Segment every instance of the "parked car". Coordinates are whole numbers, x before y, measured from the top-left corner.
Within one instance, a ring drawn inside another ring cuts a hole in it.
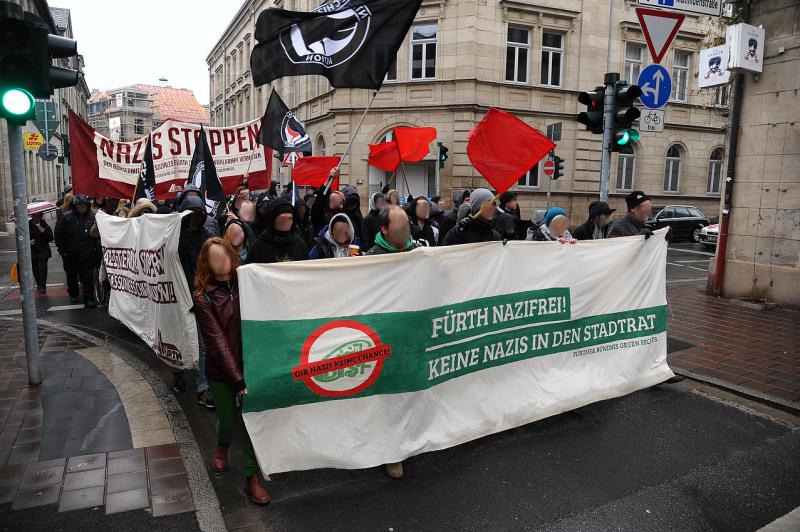
[[[711,223],[699,209],[693,206],[681,205],[670,205],[663,207],[654,207],[653,212],[653,217],[645,223],[653,230],[665,227],[671,227],[674,240],[683,239],[692,240],[695,242],[700,242],[700,231]]]
[[[715,223],[707,226],[700,231],[699,238],[701,243],[712,246],[716,246],[718,239],[719,229],[719,225]]]

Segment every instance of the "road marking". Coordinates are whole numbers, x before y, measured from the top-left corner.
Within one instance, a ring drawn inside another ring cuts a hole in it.
[[[47,312],[58,311],[78,309],[80,309],[84,308],[84,304],[75,304],[73,305],[69,305],[57,306],[51,307],[47,309]]]
[[[667,251],[672,251],[676,252],[685,253],[695,254],[707,256],[715,256],[715,254],[713,253],[700,251],[683,249],[679,248],[672,248]]]
[[[708,260],[706,259],[703,259],[699,260],[678,260],[674,262],[681,263],[708,263]]]
[[[704,281],[708,280],[704,277],[700,277],[696,278],[680,279],[675,279],[667,280],[666,283],[674,283],[693,282]]]
[[[688,265],[670,262],[667,262],[668,265],[670,265],[687,268],[707,272],[708,270],[703,268],[699,268],[692,266],[688,266]]]
[[[15,315],[22,314],[22,310],[20,309],[14,309],[12,310],[1,310],[0,312],[0,316],[11,315]]]

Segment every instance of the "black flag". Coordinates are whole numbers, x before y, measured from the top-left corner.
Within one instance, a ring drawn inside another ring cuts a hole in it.
[[[148,134],[146,150],[142,161],[139,178],[136,185],[134,194],[133,203],[142,198],[146,198],[151,201],[155,201],[155,175],[153,158],[152,153],[152,134]]]
[[[273,148],[281,157],[288,152],[303,152],[310,155],[312,151],[311,141],[303,125],[293,114],[280,97],[277,92],[273,89],[266,109],[261,121],[258,139],[259,144]]]
[[[319,75],[327,77],[333,87],[379,89],[414,19],[422,0],[333,0],[309,12],[296,12],[273,8],[260,12],[254,34],[258,43],[253,49],[250,60],[254,83],[258,86],[284,76],[305,75]]]
[[[226,206],[226,199],[221,182],[218,176],[204,129],[201,127],[190,167],[187,185],[192,184],[200,189],[201,195],[205,202],[207,211],[212,217],[216,217],[219,213],[220,206]]]

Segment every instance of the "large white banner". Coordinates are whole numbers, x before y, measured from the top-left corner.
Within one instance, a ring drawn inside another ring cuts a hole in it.
[[[120,321],[149,345],[163,362],[175,368],[191,368],[195,362],[198,352],[197,332],[194,317],[191,312],[192,298],[178,255],[178,251],[182,214],[156,215],[148,214],[132,219],[117,217],[98,212],[96,218],[102,241],[103,261],[111,288],[109,314]]]
[[[264,265],[248,265],[239,269],[245,379],[248,391],[244,404],[244,419],[264,474],[321,467],[361,468],[399,461],[416,454],[445,448],[662,382],[673,375],[666,362],[666,244],[663,229],[646,241],[641,236],[572,244],[526,242],[488,243],[438,248],[420,248],[407,253]]]

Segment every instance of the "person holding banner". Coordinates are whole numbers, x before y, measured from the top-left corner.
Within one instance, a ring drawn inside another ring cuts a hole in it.
[[[411,228],[407,214],[401,207],[394,205],[390,205],[379,212],[378,219],[379,230],[375,237],[375,245],[367,251],[366,255],[377,255],[390,254],[408,251],[415,248],[418,244],[414,241],[411,235]]]
[[[544,222],[534,233],[532,237],[532,241],[557,241],[563,244],[568,243],[575,244],[577,241],[568,230],[569,222],[569,218],[567,212],[563,209],[559,207],[553,207],[547,210]]]
[[[212,469],[220,474],[228,468],[228,450],[232,442],[233,431],[242,414],[237,405],[247,392],[243,369],[239,294],[236,273],[238,257],[234,249],[220,237],[213,237],[204,243],[198,258],[193,294],[194,310],[202,336],[207,346],[207,355],[205,359],[205,372],[209,380],[209,384],[217,401],[217,436],[218,446],[212,458]],[[253,504],[264,505],[270,502],[270,497],[262,482],[257,461],[249,435],[244,430],[244,468],[246,479],[246,489]]]
[[[460,220],[458,224],[449,231],[445,237],[442,245],[451,245],[502,240],[501,236],[493,228],[493,219],[495,212],[494,195],[488,189],[478,188],[470,194],[470,209],[471,215]]]
[[[652,230],[647,227],[645,223],[650,217],[652,213],[652,203],[649,197],[642,191],[634,191],[625,198],[628,211],[623,218],[616,220],[608,231],[607,238],[642,235],[647,239],[653,234]]]

